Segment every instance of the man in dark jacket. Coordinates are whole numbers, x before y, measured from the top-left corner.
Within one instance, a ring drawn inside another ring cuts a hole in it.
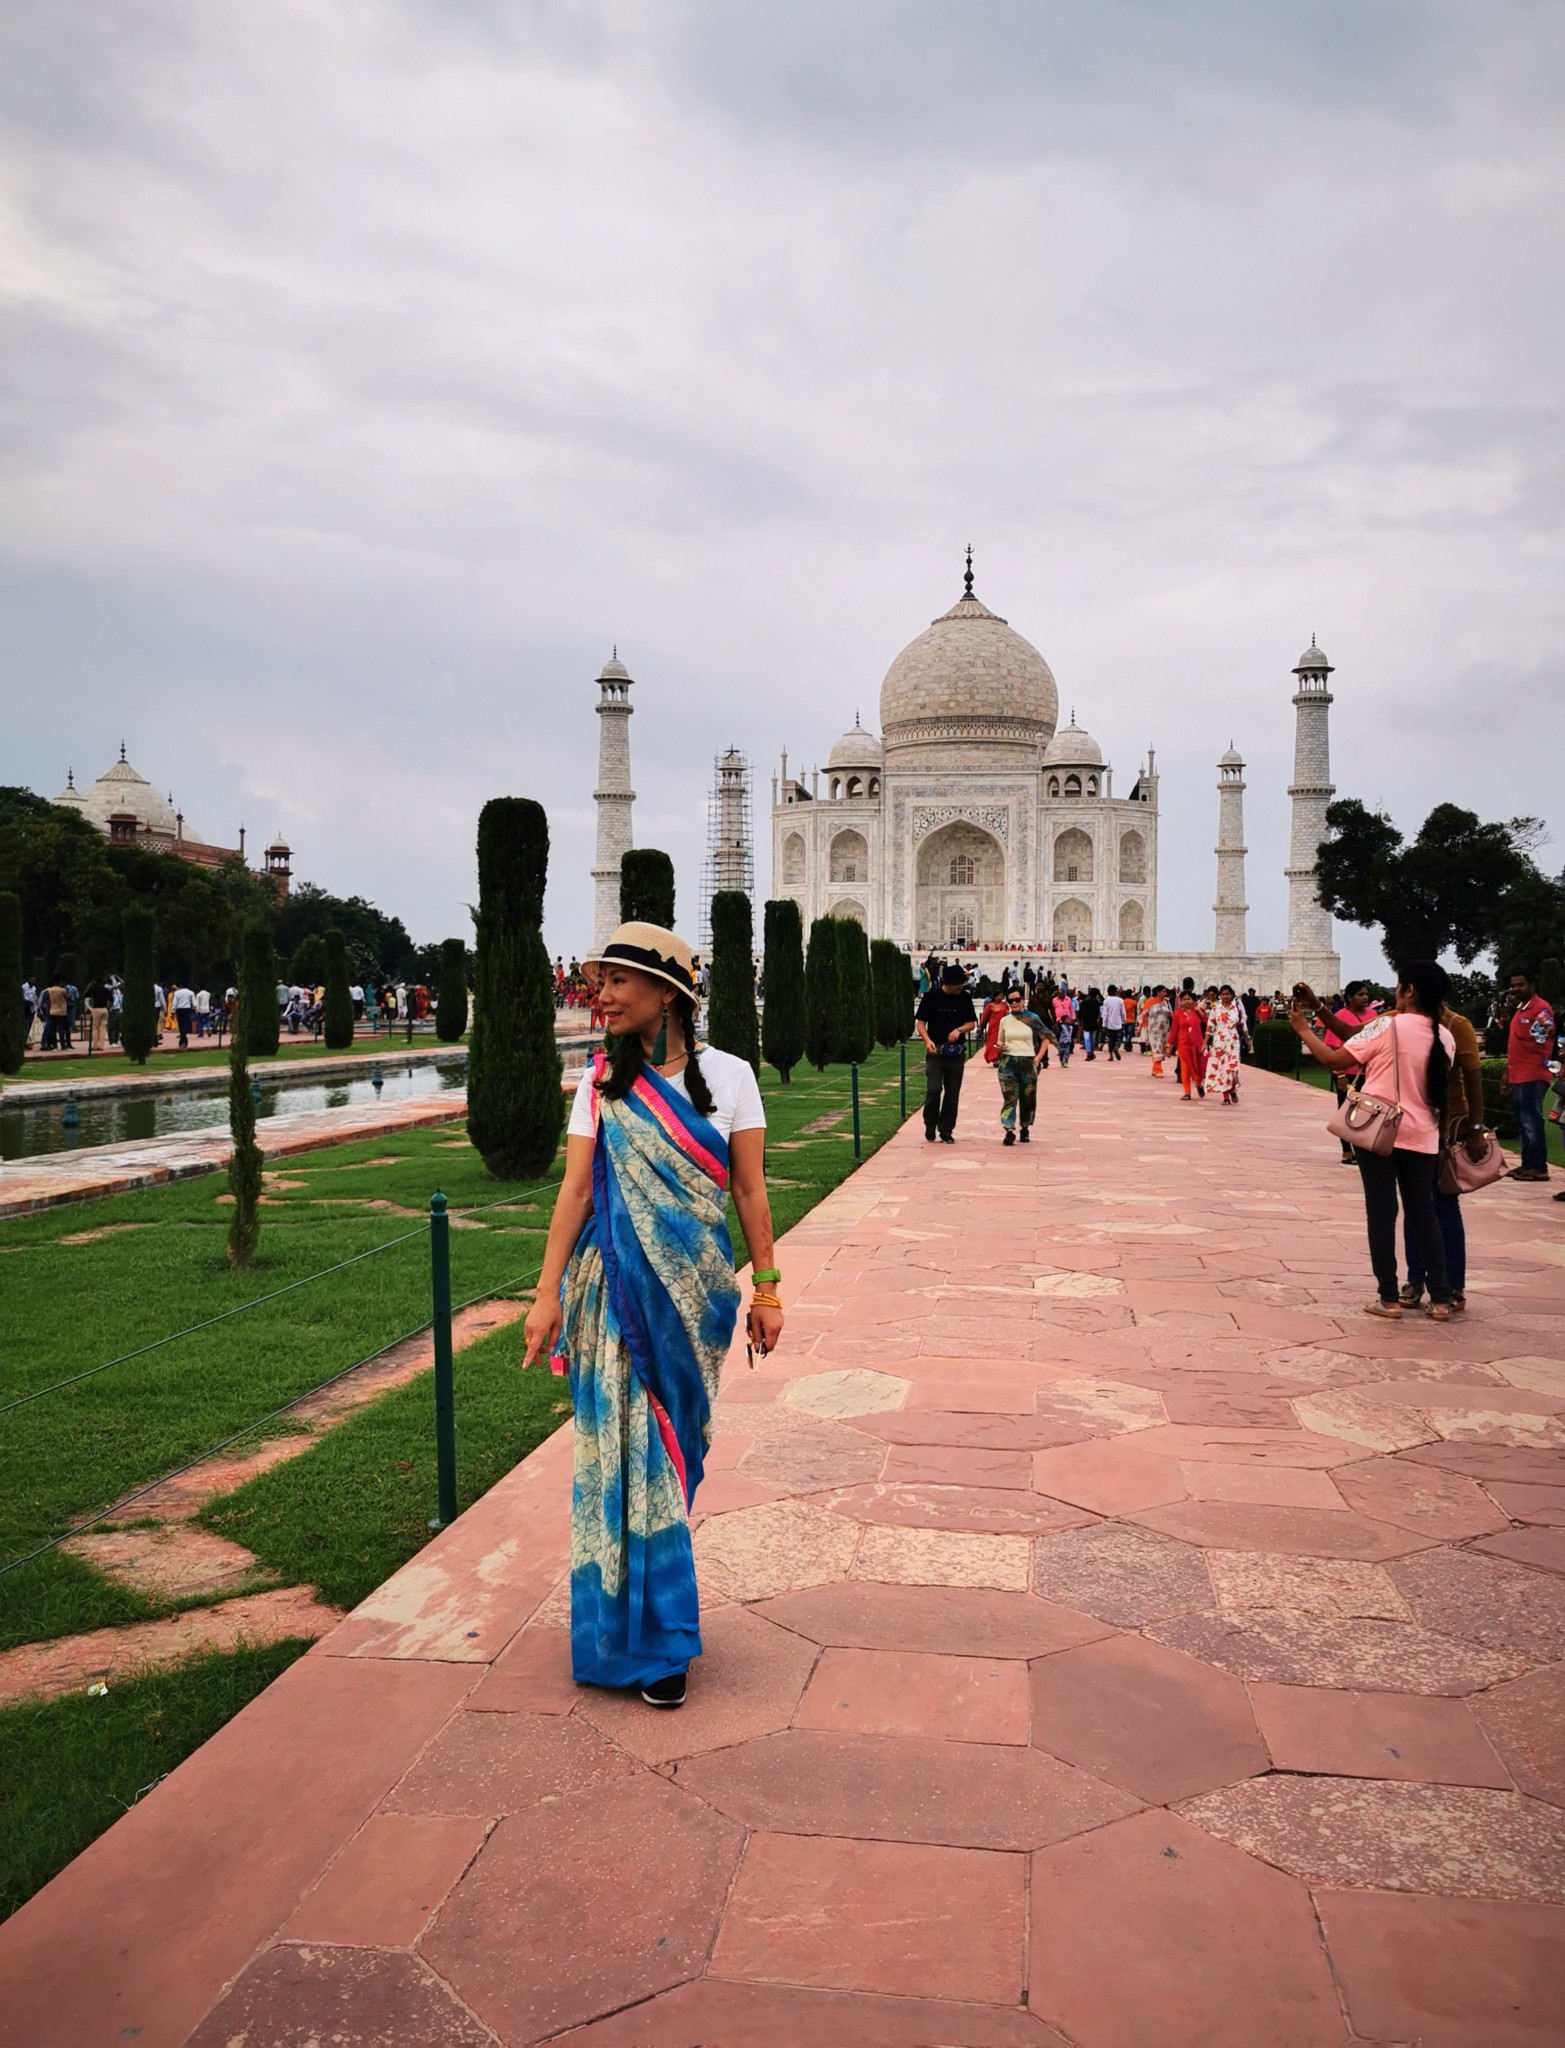
[[[924,1120],[926,1142],[953,1143],[968,1040],[977,1030],[977,1015],[967,987],[967,975],[960,963],[950,962],[942,971],[940,987],[925,994],[918,1004],[915,1029],[926,1046],[926,1090]]]

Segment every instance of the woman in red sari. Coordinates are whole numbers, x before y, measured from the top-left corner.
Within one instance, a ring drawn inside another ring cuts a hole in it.
[[[1171,1019],[1169,1049],[1176,1057],[1184,1102],[1192,1100],[1192,1084],[1204,1099],[1206,1022],[1192,992],[1184,991]]]

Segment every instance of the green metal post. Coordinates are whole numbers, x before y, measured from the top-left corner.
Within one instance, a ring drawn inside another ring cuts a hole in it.
[[[856,1160],[862,1158],[859,1077],[859,1065],[854,1061],[851,1065],[851,1083],[853,1138],[854,1155]]]
[[[431,1197],[431,1254],[437,1468],[438,1512],[428,1525],[434,1529],[445,1528],[458,1514],[455,1430],[449,1224],[446,1197],[438,1190]]]

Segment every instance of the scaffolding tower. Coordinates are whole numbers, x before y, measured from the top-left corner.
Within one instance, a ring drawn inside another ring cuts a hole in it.
[[[700,916],[700,946],[703,958],[709,958],[711,947],[710,901],[718,891],[739,889],[754,901],[754,864],[752,814],[752,770],[747,754],[733,745],[716,754],[709,802],[706,846],[702,869]]]

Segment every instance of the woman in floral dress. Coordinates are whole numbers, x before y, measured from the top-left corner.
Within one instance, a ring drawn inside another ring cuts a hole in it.
[[[1224,1105],[1237,1105],[1241,1054],[1241,1048],[1249,1050],[1250,1040],[1245,1014],[1232,986],[1225,984],[1221,988],[1207,1019],[1206,1062],[1205,1082],[1208,1089],[1218,1091]]]

